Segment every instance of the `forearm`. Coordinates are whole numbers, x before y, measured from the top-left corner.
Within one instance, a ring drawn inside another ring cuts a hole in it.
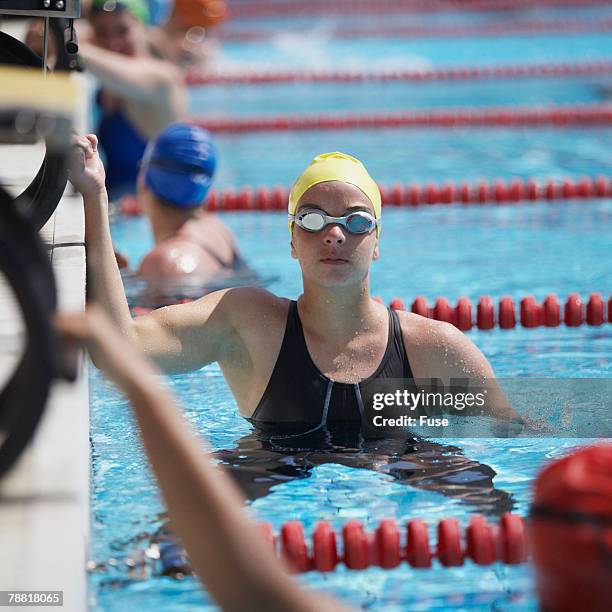
[[[85,61],[86,66],[99,80],[104,88],[117,95],[124,96],[139,101],[151,102],[151,96],[170,88],[170,80],[161,68],[155,64],[156,60],[142,58],[133,58],[109,51],[91,43],[86,42],[79,45],[79,53]],[[169,66],[168,71],[173,70]]]
[[[85,233],[88,293],[90,298],[94,299],[112,319],[122,334],[134,339],[135,335],[133,322],[129,309],[122,281],[116,260],[110,230],[108,212],[108,198],[105,190],[98,195],[84,195],[85,225]]]
[[[483,388],[486,394],[485,405],[485,413],[498,419],[519,424],[523,422],[519,414],[515,411],[494,377],[487,380]]]
[[[254,524],[244,514],[243,501],[237,489],[221,468],[213,465],[203,453],[200,444],[190,431],[177,406],[167,392],[157,389],[157,383],[140,375],[128,394],[133,403],[147,453],[163,493],[174,526],[179,534],[197,573],[215,599],[224,610],[264,609],[275,610],[339,610],[341,605],[322,596],[301,590],[286,574]]]

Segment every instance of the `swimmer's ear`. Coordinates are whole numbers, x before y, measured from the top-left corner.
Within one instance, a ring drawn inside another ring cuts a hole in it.
[[[379,247],[378,240],[374,248],[372,260],[374,261],[378,259],[379,257]]]
[[[297,253],[294,246],[293,241],[292,239],[290,243],[290,247],[291,257],[294,259],[298,259]]]

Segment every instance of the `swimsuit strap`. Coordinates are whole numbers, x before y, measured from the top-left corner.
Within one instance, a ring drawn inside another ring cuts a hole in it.
[[[390,364],[391,360],[400,360],[402,367],[402,378],[412,378],[412,373],[405,349],[401,327],[397,313],[392,308],[387,308],[388,314],[388,335],[387,342],[383,356],[375,371],[368,377],[361,380],[359,384],[366,383],[381,376],[385,377],[385,372]],[[308,349],[297,306],[297,301],[292,300],[290,305],[287,328],[295,337],[297,344],[296,348],[304,354],[304,361],[309,362],[312,370],[325,380],[331,380],[321,372],[312,359]],[[351,383],[342,383],[333,381],[337,385],[355,386]]]

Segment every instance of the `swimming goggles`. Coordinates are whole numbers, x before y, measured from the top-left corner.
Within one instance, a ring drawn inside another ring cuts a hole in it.
[[[345,228],[349,233],[357,235],[369,233],[377,227],[381,223],[373,215],[365,211],[357,211],[341,217],[332,217],[319,210],[309,210],[307,209],[295,215],[289,214],[287,218],[303,229],[310,232],[318,232],[322,230],[327,226],[331,224],[338,224]]]

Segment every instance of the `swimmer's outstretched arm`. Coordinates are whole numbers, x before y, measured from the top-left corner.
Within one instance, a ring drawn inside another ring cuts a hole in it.
[[[169,62],[153,58],[139,57],[131,57],[104,49],[90,42],[84,41],[79,44],[79,55],[84,59],[86,67],[93,75],[97,77],[104,88],[114,94],[138,102],[165,104],[174,110],[173,116],[170,121],[186,112],[184,79],[178,68]]]
[[[221,468],[211,463],[203,452],[201,443],[190,430],[171,394],[159,382],[156,371],[136,348],[119,335],[103,311],[92,306],[85,314],[59,316],[57,326],[69,339],[85,341],[98,355],[100,365],[126,394],[132,403],[147,453],[165,499],[173,524],[180,536],[196,572],[211,594],[224,610],[278,610],[334,612],[344,610],[340,603],[323,595],[303,590],[290,578],[242,507],[243,500],[234,484]]]
[[[86,136],[74,136],[70,168],[70,180],[83,197],[85,216],[85,240],[86,244],[88,295],[96,300],[117,326],[121,334],[136,344],[164,370],[170,372],[189,371],[222,359],[226,350],[231,350],[235,341],[234,327],[226,319],[219,305],[228,291],[222,291],[207,295],[193,303],[164,308],[134,320],[130,313],[123,285],[114,253],[110,230],[104,167],[98,155],[96,135],[90,134]],[[94,349],[92,357],[97,366],[97,355]]]

